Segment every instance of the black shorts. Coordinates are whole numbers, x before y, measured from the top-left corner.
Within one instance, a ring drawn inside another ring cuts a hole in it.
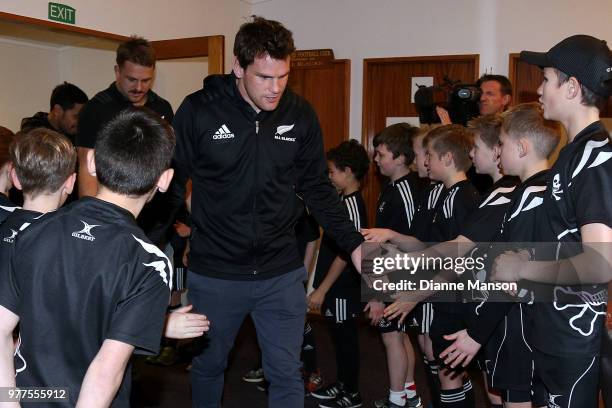
[[[443,362],[439,357],[441,353],[453,343],[453,341],[446,340],[443,336],[455,333],[466,328],[462,313],[449,313],[446,308],[442,309],[435,304],[434,305],[434,317],[430,327],[430,331],[429,334],[432,342],[432,346],[435,360],[442,366]],[[458,304],[456,305],[459,307],[462,305]]]
[[[485,345],[485,365],[489,384],[493,388],[518,391],[530,391],[532,382],[534,366],[532,348],[528,340],[528,333],[532,332],[530,309],[521,304],[515,304],[509,311]],[[525,402],[523,401],[508,401],[512,402]]]
[[[535,370],[536,382],[541,385],[546,396],[549,407],[577,408],[597,408],[599,399],[598,384],[600,365],[600,355],[577,355],[568,357],[552,356],[534,350]]]
[[[360,300],[359,291],[349,290],[330,291],[326,295],[321,308],[321,312],[323,316],[338,323],[352,319],[357,319],[360,315],[363,308],[362,304]]]
[[[399,323],[399,318],[394,318],[396,319],[389,320],[383,317],[376,326],[377,331],[382,334],[385,333],[389,333],[398,331],[406,333],[408,329],[407,318],[401,323]]]
[[[524,403],[533,401],[532,400],[531,390],[518,390],[500,389],[500,395],[504,403]]]
[[[420,302],[415,308],[408,317],[410,318],[414,326],[418,328],[419,334],[428,334],[430,330],[431,323],[433,319],[434,314],[433,307],[432,303],[426,302]]]

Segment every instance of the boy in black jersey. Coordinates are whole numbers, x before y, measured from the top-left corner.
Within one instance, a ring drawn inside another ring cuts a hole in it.
[[[535,261],[530,261],[521,253],[505,253],[496,259],[495,271],[499,279],[515,281],[521,279],[549,282],[559,282],[559,286],[549,286],[555,303],[536,302],[534,306],[534,329],[533,342],[536,376],[545,387],[549,406],[574,407],[597,407],[597,377],[599,369],[599,351],[606,307],[607,294],[606,285],[586,285],[591,282],[605,282],[604,275],[610,275],[612,230],[612,147],[608,133],[599,119],[599,114],[606,100],[612,93],[612,54],[606,42],[586,35],[575,35],[565,39],[545,53],[521,52],[521,60],[543,67],[544,79],[538,90],[546,118],[559,120],[567,131],[569,143],[561,151],[557,160],[549,172],[548,183],[538,221],[538,241],[557,243],[552,251],[535,251]],[[572,280],[583,285],[560,286]]]
[[[4,221],[8,215],[14,211],[17,207],[8,199],[9,191],[12,187],[12,183],[10,175],[12,164],[10,160],[9,147],[13,139],[13,132],[6,128],[0,126],[0,224]]]
[[[165,190],[173,174],[168,168],[172,156],[174,139],[171,129],[148,111],[134,110],[120,115],[99,135],[95,156],[91,154],[88,162],[91,173],[96,174],[100,185],[97,197],[87,198],[39,219],[21,233],[10,249],[8,265],[0,269],[0,351],[0,382],[1,386],[44,387],[62,387],[68,390],[66,404],[85,406],[129,406],[130,375],[123,376],[133,349],[155,353],[158,347],[169,297],[168,285],[171,280],[171,268],[168,260],[158,248],[149,243],[135,223],[135,217],[157,189]],[[25,181],[32,173],[20,174],[18,184],[34,196],[34,208],[42,212],[55,209],[68,192],[61,175],[41,179],[42,186],[58,177],[60,187],[55,186],[53,195],[47,194],[48,187],[32,190]],[[169,320],[166,334],[175,337],[189,337],[191,330],[202,335],[203,329],[184,322],[192,317],[183,314]],[[36,147],[33,154],[26,149],[18,150],[13,162],[37,168],[41,161]],[[18,322],[20,335],[13,362],[12,331]],[[70,172],[74,171],[74,150],[72,158]]]
[[[337,382],[311,392],[312,396],[323,401],[318,406],[322,408],[343,408],[360,407],[362,403],[358,390],[360,357],[359,352],[357,319],[362,308],[360,300],[360,276],[351,263],[348,254],[342,252],[333,240],[324,234],[322,240],[316,267],[313,285],[315,289],[308,297],[310,310],[319,310],[329,321],[336,353],[337,375]],[[367,226],[367,217],[364,202],[359,191],[362,179],[367,173],[369,166],[369,160],[365,149],[356,140],[349,140],[330,150],[327,154],[329,178],[341,195],[347,211],[357,230]]]
[[[412,144],[420,129],[402,122],[386,128],[374,138],[373,144],[375,148],[375,161],[382,175],[389,178],[389,182],[382,190],[377,204],[376,219],[376,229],[384,228],[407,235],[412,225],[423,185],[417,174],[410,170],[415,157]],[[402,406],[417,407],[421,405],[421,399],[416,393],[414,378],[415,356],[414,349],[406,331],[406,325],[398,319],[388,320],[382,317],[383,303],[377,300],[371,300],[366,307],[370,314],[370,318],[381,334],[386,352],[390,386],[388,397],[374,402],[377,408]]]
[[[447,125],[435,129],[428,133],[425,139],[427,146],[427,158],[426,163],[430,179],[443,182],[445,189],[436,208],[428,241],[433,242],[442,242],[450,240],[458,236],[466,220],[476,207],[479,200],[478,194],[464,174],[471,165],[469,154],[473,145],[473,136],[467,129],[458,125]],[[434,307],[434,316],[430,332],[433,345],[434,355],[439,355],[447,346],[444,334],[456,331],[462,324],[461,304],[452,303],[437,303]],[[446,367],[438,371],[442,389],[440,401],[442,407],[462,407],[467,406],[462,374]],[[425,244],[413,236],[403,236],[402,250],[417,250],[423,248]],[[392,304],[387,311],[388,316],[399,316]],[[471,384],[467,383],[467,389],[471,390]],[[365,233],[366,239],[370,239],[369,234]]]
[[[470,316],[467,320],[468,328],[446,337],[456,341],[441,354],[446,363],[455,366],[459,364],[467,365],[481,347],[486,344],[485,361],[489,383],[500,391],[505,407],[520,408],[529,408],[534,398],[531,393],[532,371],[532,359],[529,335],[531,331],[530,321],[531,315],[527,305],[513,302],[508,297],[495,292],[488,292],[479,303],[472,299],[476,307],[469,310]],[[530,242],[534,240],[538,208],[541,204],[546,184],[546,171],[549,167],[547,159],[559,142],[560,136],[558,123],[543,119],[541,109],[535,104],[522,104],[514,107],[502,115],[504,119],[500,141],[501,154],[500,159],[504,174],[518,176],[522,183],[515,191],[505,209],[502,222],[497,222],[498,228],[491,228],[497,236],[489,241],[518,242]],[[495,247],[485,251],[488,258],[494,258],[496,251]],[[520,290],[519,296],[529,301],[528,290]]]
[[[489,175],[493,181],[494,185],[474,212],[470,214],[459,234],[453,239],[431,247],[423,251],[414,252],[408,256],[418,257],[420,256],[450,258],[469,256],[473,258],[477,257],[476,252],[480,250],[477,243],[491,241],[497,230],[490,226],[500,224],[506,207],[509,202],[516,183],[515,179],[503,176],[499,168],[499,149],[498,144],[501,125],[501,117],[494,115],[489,115],[475,119],[469,123],[469,127],[474,133],[474,145],[469,153],[477,173]],[[405,316],[406,311],[415,303],[398,300],[386,310],[386,314]],[[415,238],[396,235],[390,240],[401,247]],[[481,271],[475,271],[465,272],[472,280],[481,279]],[[469,393],[472,384],[467,380],[464,384],[464,390]],[[421,299],[434,292],[426,291],[415,296]],[[493,405],[502,403],[489,394],[489,397]],[[458,320],[458,324],[465,328],[464,323]],[[465,304],[466,313],[470,308]]]

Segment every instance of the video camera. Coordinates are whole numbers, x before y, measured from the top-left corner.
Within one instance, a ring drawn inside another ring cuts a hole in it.
[[[445,75],[443,84],[438,86],[420,86],[415,95],[415,103],[421,124],[427,124],[440,123],[440,119],[436,112],[436,106],[440,106],[446,109],[449,113],[452,123],[466,125],[469,120],[479,115],[479,102],[481,94],[480,88],[475,84],[465,84],[460,81],[453,81]]]

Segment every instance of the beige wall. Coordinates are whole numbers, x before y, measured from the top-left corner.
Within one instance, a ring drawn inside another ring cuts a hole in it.
[[[253,4],[253,13],[279,20],[293,30],[297,45],[301,49],[332,48],[337,58],[351,59],[351,104],[350,137],[361,139],[362,81],[363,59],[375,57],[416,56],[454,54],[480,54],[480,71],[508,74],[508,53],[524,50],[546,50],[564,37],[579,33],[591,34],[612,42],[612,3],[608,0],[585,0],[579,3],[568,0],[388,0],[381,1],[364,0],[272,0]]]
[[[0,55],[2,55],[2,73],[0,77],[0,124],[14,131],[18,131],[22,117],[30,116],[38,111],[48,111],[50,94],[52,89],[59,80],[59,65],[57,57],[57,50],[40,46],[33,46],[25,43],[0,39]]]

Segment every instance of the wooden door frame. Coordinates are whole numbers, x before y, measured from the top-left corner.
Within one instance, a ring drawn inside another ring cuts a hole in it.
[[[224,73],[224,36],[220,35],[214,36],[206,36],[155,41],[151,41],[156,51],[157,59],[161,60],[179,58],[202,57],[208,57],[209,74]],[[49,30],[79,34],[89,36],[121,42],[128,40],[130,37],[112,33],[89,29],[45,20],[13,14],[12,13],[0,12],[0,20],[16,23],[31,25]]]
[[[509,55],[508,74],[508,78],[512,86],[512,93],[513,97],[512,104],[515,104],[514,97],[516,95],[518,95],[517,92],[518,91],[516,83],[516,67],[521,53],[510,53]]]

